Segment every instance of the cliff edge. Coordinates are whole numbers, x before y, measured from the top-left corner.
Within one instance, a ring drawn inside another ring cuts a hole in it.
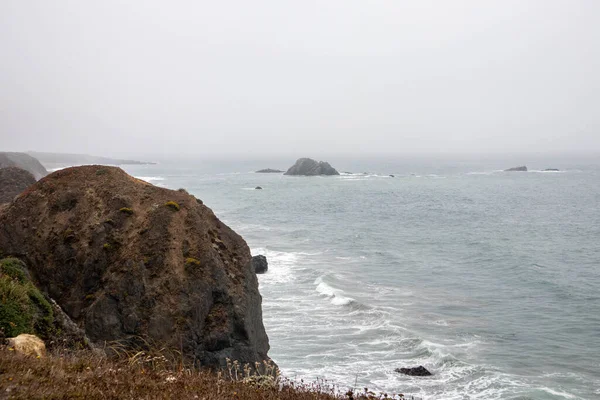
[[[226,358],[251,363],[268,359],[269,344],[262,320],[261,299],[256,276],[251,265],[251,254],[245,241],[216,217],[201,201],[183,191],[175,191],[157,187],[132,177],[117,167],[85,166],[64,169],[51,174],[30,187],[14,201],[0,211],[0,253],[18,257],[27,263],[31,278],[38,288],[50,296],[96,345],[117,340],[123,345],[134,347],[140,345],[140,337],[149,344],[181,350],[184,356],[198,365],[209,366],[224,365]]]
[[[29,172],[33,175],[36,180],[38,180],[47,175],[48,173],[42,164],[35,158],[25,153],[9,152],[0,152],[0,168],[15,167],[20,168]]]

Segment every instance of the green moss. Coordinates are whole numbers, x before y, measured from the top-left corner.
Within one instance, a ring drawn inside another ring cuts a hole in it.
[[[177,203],[173,201],[169,201],[164,205],[176,211],[179,211],[180,209],[180,205]]]
[[[122,207],[124,208],[119,209],[119,211],[128,215],[132,215],[134,213],[133,209],[126,207]]]
[[[48,338],[52,334],[54,319],[52,307],[43,295],[29,280],[26,273],[24,264],[18,259],[0,259],[0,328],[5,336],[12,337],[24,333],[35,334],[43,338]]]
[[[103,168],[99,168],[101,169],[96,170],[96,175],[99,176],[104,175],[108,173],[108,170]]]
[[[25,268],[25,264],[20,260],[15,258],[7,258],[0,260],[0,274],[5,274],[14,279],[22,283],[28,280],[27,273]]]
[[[108,251],[108,249],[109,251],[112,247],[110,243],[104,243],[103,248],[103,249]]]

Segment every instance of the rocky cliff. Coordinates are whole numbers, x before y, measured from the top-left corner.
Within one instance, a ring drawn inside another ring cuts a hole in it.
[[[297,160],[295,164],[287,170],[284,175],[300,175],[305,176],[328,175],[339,175],[338,171],[333,168],[329,163],[321,161],[319,162],[309,158],[302,158]]]
[[[36,182],[34,176],[29,172],[16,167],[9,167],[7,168],[0,168],[0,204],[12,201],[16,196],[22,192],[28,187]]]
[[[92,342],[97,344],[117,340],[126,346],[138,346],[141,338],[148,343],[182,350],[185,357],[198,365],[223,365],[226,357],[244,362],[254,362],[266,359],[269,346],[262,320],[261,302],[256,275],[252,269],[250,251],[244,240],[216,217],[211,210],[185,191],[174,191],[157,187],[131,177],[119,168],[98,166],[86,166],[60,170],[39,181],[0,212],[0,253],[19,257],[26,262],[33,282],[59,304],[69,317],[82,328]]]
[[[36,180],[38,180],[47,175],[48,173],[42,164],[35,158],[25,153],[4,152],[0,152],[0,168],[17,167],[25,170],[29,172],[33,175]]]

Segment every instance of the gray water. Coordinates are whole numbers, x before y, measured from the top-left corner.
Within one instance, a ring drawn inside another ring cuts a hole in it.
[[[246,239],[253,253],[267,255],[270,271],[259,278],[265,324],[271,345],[270,355],[290,379],[325,378],[344,389],[355,385],[391,393],[402,393],[430,399],[600,399],[600,167],[594,160],[562,159],[530,161],[530,172],[505,173],[499,169],[521,164],[512,160],[443,161],[337,160],[334,167],[355,172],[337,177],[294,177],[250,172],[261,167],[287,167],[294,161],[213,162],[165,161],[158,165],[124,167],[127,171],[154,184],[175,189],[183,187],[204,201],[217,215]],[[435,373],[427,378],[408,377],[394,372],[394,368],[421,365]],[[549,167],[561,168],[561,172],[540,172]]]

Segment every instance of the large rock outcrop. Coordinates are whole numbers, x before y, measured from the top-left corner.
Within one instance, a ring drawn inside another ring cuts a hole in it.
[[[256,275],[252,269],[250,251],[245,241],[216,217],[211,210],[185,191],[174,191],[157,187],[129,176],[118,167],[86,166],[57,171],[33,185],[0,212],[0,252],[20,257],[26,262],[32,279],[37,286],[55,300],[70,318],[85,331],[92,343],[98,344],[118,340],[123,346],[140,346],[140,338],[152,345],[182,350],[184,356],[198,365],[212,366],[223,365],[225,357],[251,363],[266,359],[269,346],[262,320],[261,302]]]
[[[0,168],[0,204],[12,201],[16,196],[22,192],[28,187],[34,184],[36,181],[33,175],[29,172],[20,168],[14,167],[9,167],[7,168]]]
[[[35,158],[25,153],[5,152],[0,152],[0,168],[17,167],[25,170],[29,172],[33,175],[36,180],[38,180],[47,175],[48,173],[42,164]]]
[[[339,172],[332,167],[329,163],[321,161],[318,162],[312,159],[308,158],[299,158],[296,162],[292,167],[290,167],[284,175],[297,175],[306,176],[329,175],[339,175]]]

